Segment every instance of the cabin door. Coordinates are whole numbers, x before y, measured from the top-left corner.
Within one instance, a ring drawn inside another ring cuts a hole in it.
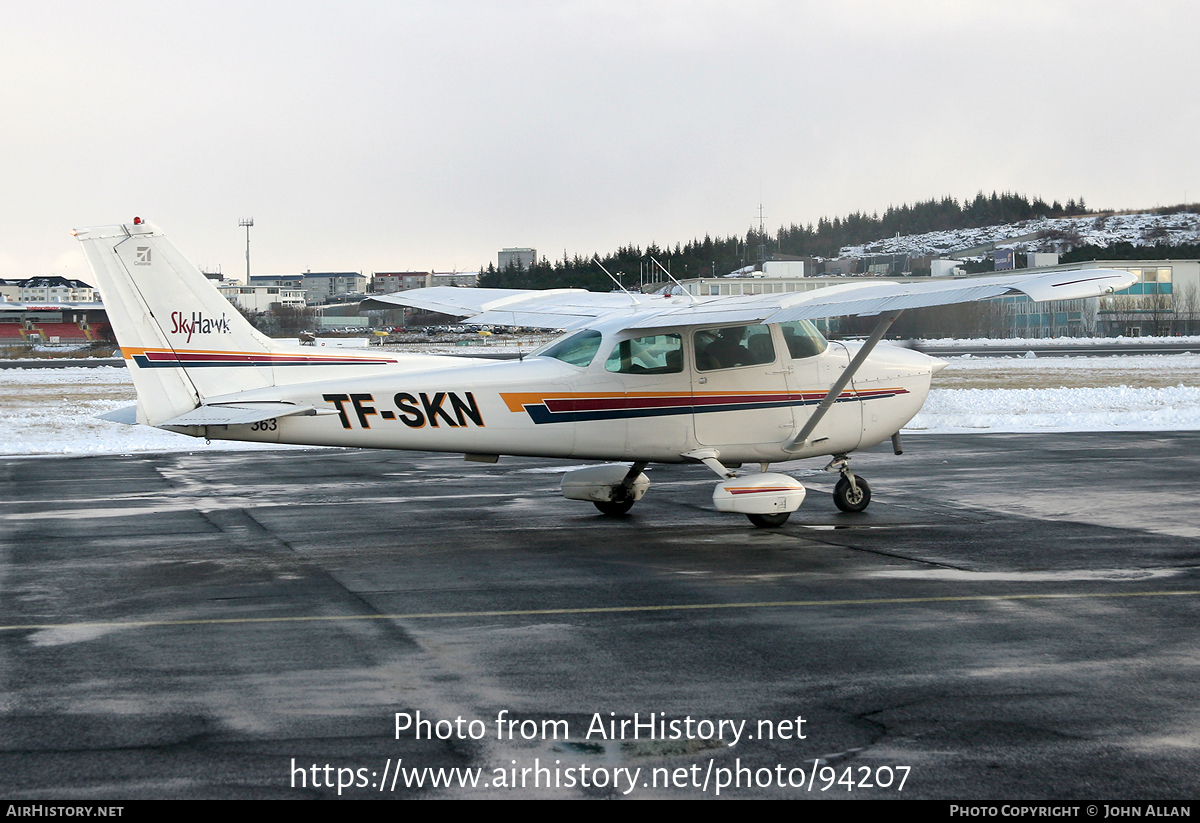
[[[788,437],[795,426],[787,378],[789,365],[786,353],[780,353],[770,326],[756,324],[696,330],[691,336],[692,388],[695,433],[699,444],[714,446],[756,444],[778,444]]]

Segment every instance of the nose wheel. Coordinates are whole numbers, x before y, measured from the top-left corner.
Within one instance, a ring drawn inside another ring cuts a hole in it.
[[[835,457],[826,468],[827,471],[839,471],[842,475],[835,486],[833,493],[833,498],[836,506],[843,512],[855,513],[864,511],[870,503],[871,497],[870,485],[862,478],[852,473],[849,467],[849,455],[835,455]]]
[[[853,481],[845,477],[841,478],[835,486],[833,496],[835,504],[841,511],[854,513],[864,511],[870,502],[871,498],[870,487],[863,478],[852,475]]]

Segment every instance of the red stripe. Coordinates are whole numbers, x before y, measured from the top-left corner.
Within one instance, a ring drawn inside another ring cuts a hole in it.
[[[211,363],[249,363],[266,366],[273,364],[369,364],[392,363],[397,361],[384,358],[354,357],[340,357],[270,354],[218,353],[172,352],[148,351],[143,355],[152,362]]]
[[[733,494],[746,494],[764,492],[774,492],[799,491],[800,489],[796,487],[759,487],[755,488],[739,488],[735,489],[727,488],[726,490]]]

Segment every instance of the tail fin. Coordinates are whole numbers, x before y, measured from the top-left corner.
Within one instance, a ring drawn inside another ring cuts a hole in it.
[[[129,365],[139,400],[139,422],[154,426],[196,408],[207,397],[274,385],[273,369],[262,355],[277,350],[270,340],[255,330],[205,276],[183,256],[158,228],[136,219],[133,224],[84,229],[73,232],[82,243],[117,340]],[[241,368],[206,368],[206,366],[237,365]]]

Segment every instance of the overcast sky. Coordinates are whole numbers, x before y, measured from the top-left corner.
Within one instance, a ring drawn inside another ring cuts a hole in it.
[[[1197,35],[1200,4],[1188,2],[707,2],[296,2],[88,2],[7,2],[0,30],[0,278],[52,274],[91,279],[70,228],[130,221],[136,214],[159,225],[194,262],[238,277],[245,273],[243,217],[253,217],[252,263],[255,274],[316,270],[474,270],[494,259],[502,246],[532,246],[547,257],[745,232],[763,204],[769,227],[937,197],[1007,190],[1064,201],[1082,196],[1091,207],[1141,208],[1200,199]]]

